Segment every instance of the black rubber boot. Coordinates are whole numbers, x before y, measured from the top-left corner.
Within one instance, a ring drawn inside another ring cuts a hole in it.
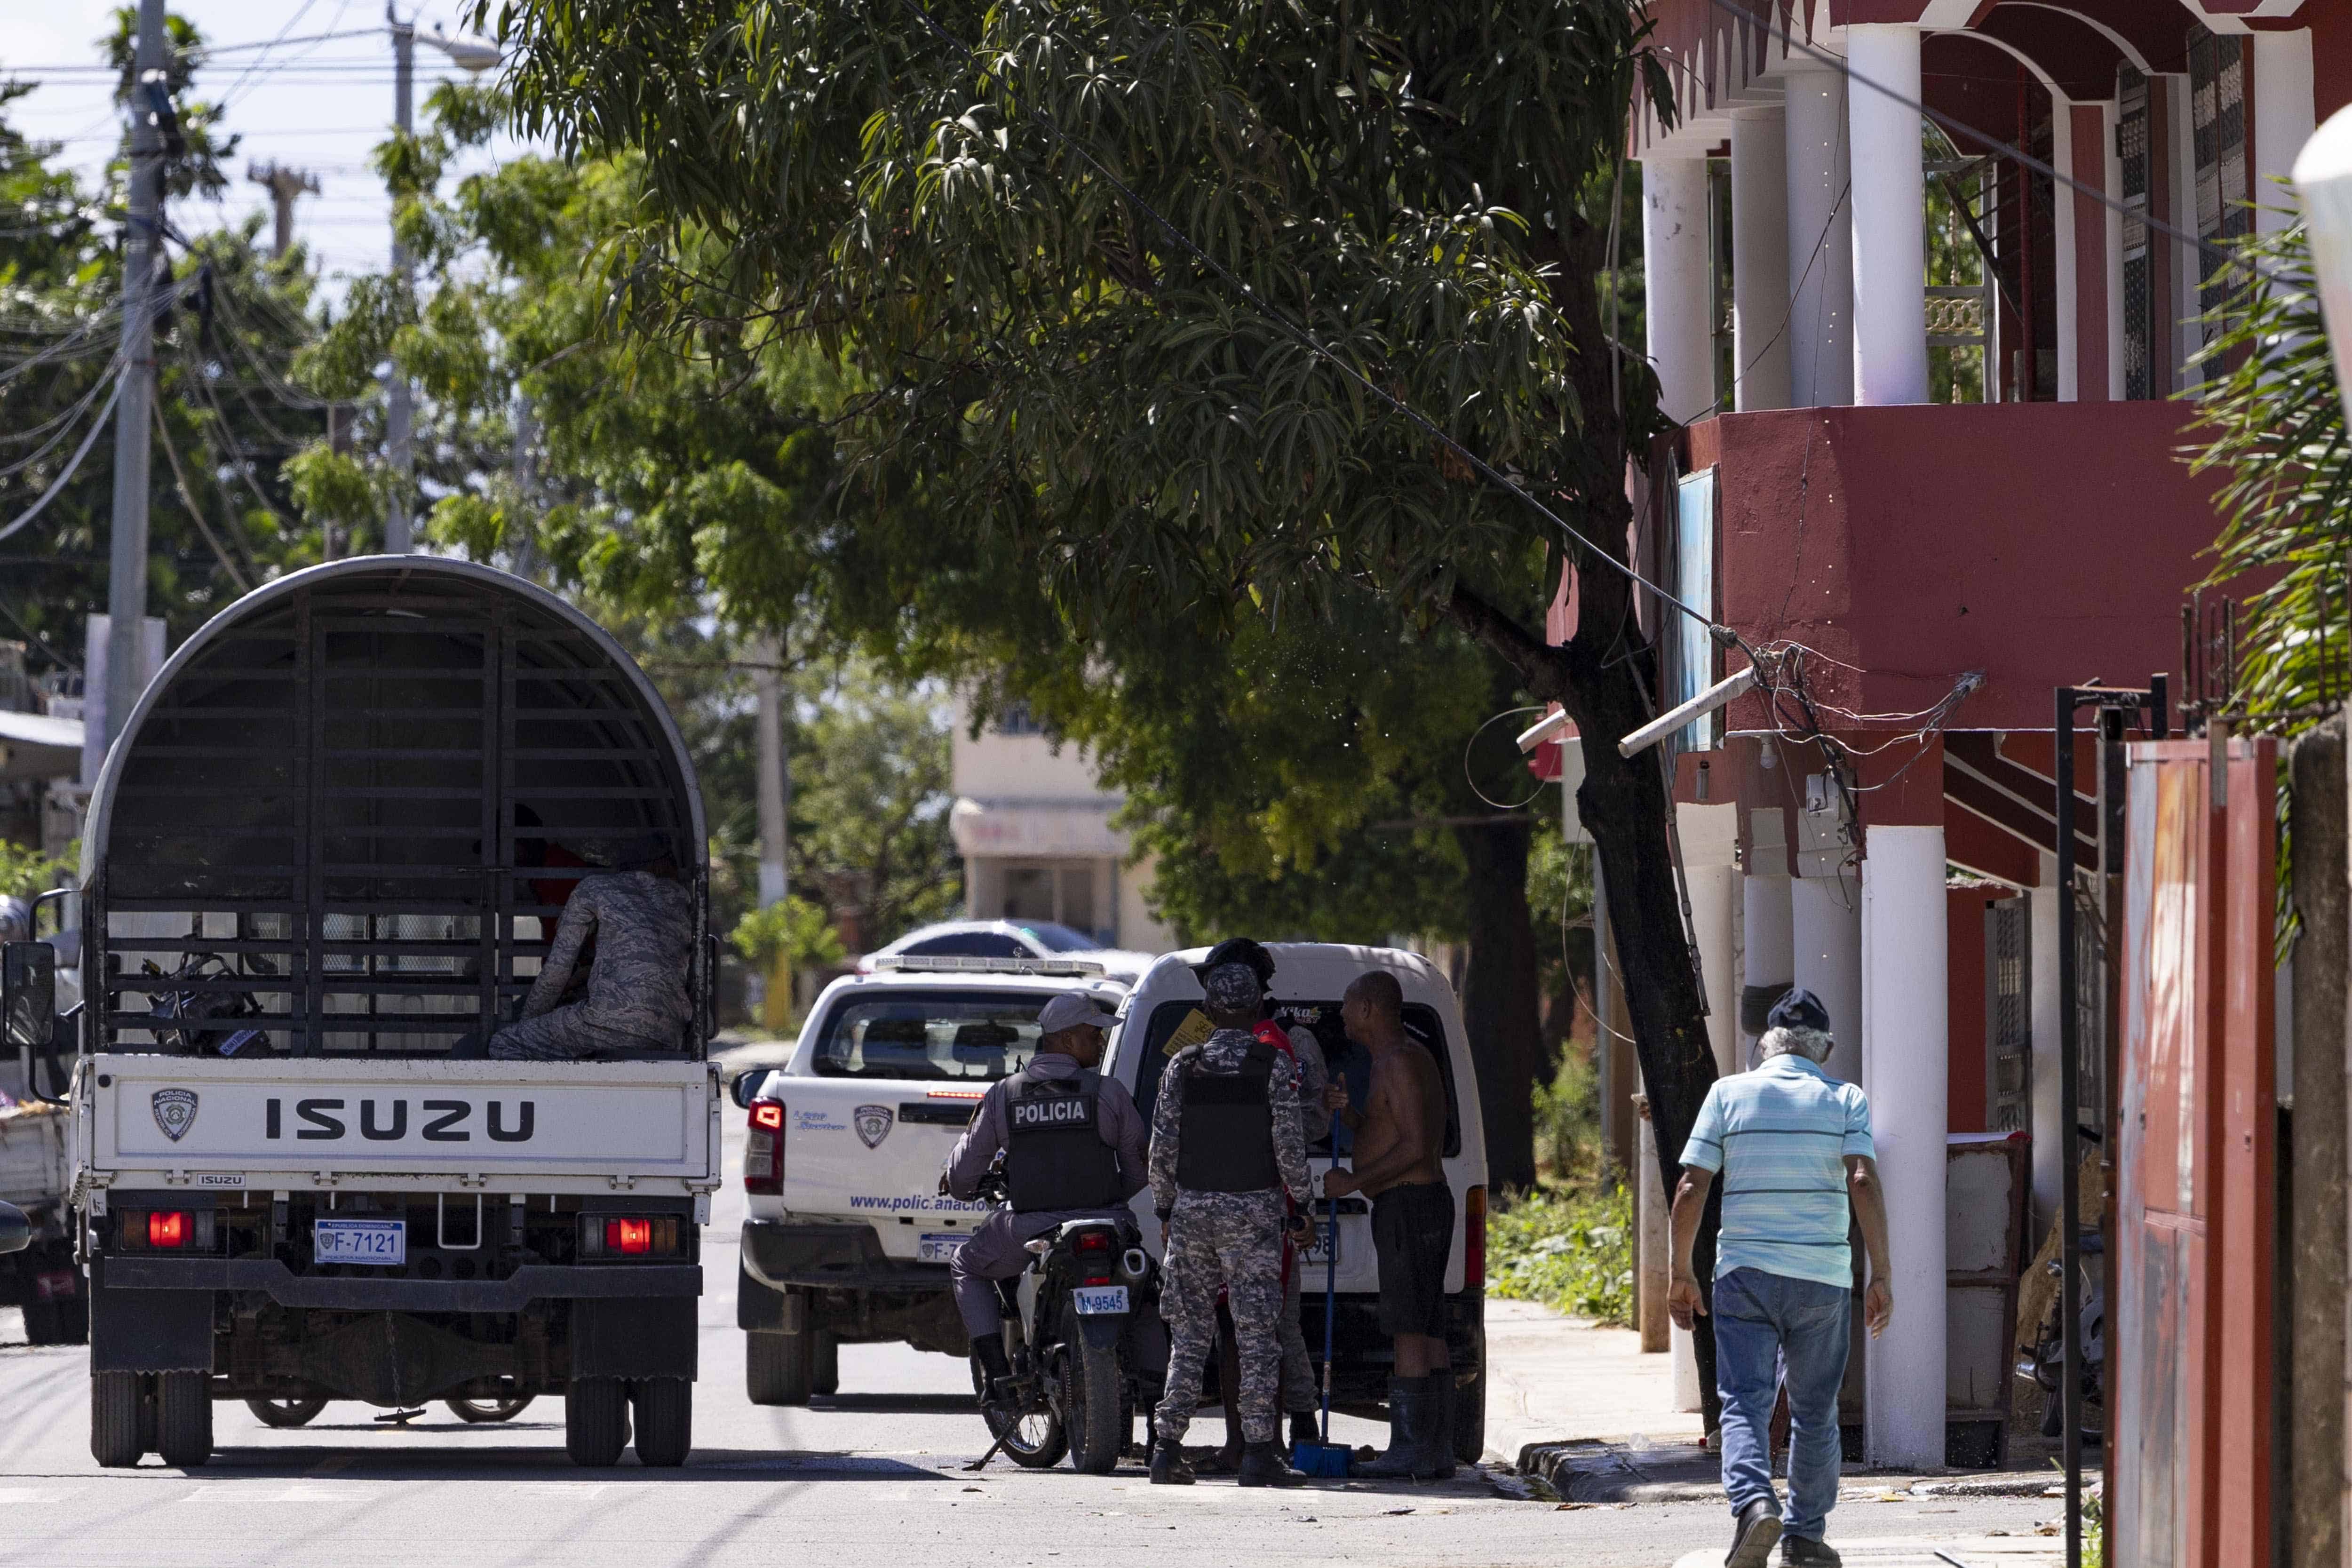
[[[1432,1421],[1427,1436],[1425,1453],[1432,1464],[1435,1479],[1450,1479],[1457,1470],[1457,1461],[1453,1451],[1454,1411],[1457,1391],[1452,1371],[1447,1369],[1431,1374],[1425,1383],[1433,1396]]]
[[[1195,1485],[1194,1470],[1182,1456],[1181,1442],[1161,1438],[1155,1443],[1149,1462],[1149,1478],[1151,1485]]]
[[[1317,1446],[1322,1441],[1316,1414],[1312,1412],[1292,1412],[1289,1415],[1289,1441],[1294,1452],[1299,1445]]]
[[[1237,1472],[1237,1484],[1244,1488],[1297,1485],[1301,1479],[1287,1464],[1273,1441],[1245,1443]]]
[[[979,1400],[982,1405],[991,1409],[999,1409],[1009,1402],[1008,1384],[1012,1373],[1000,1333],[975,1337],[971,1341],[972,1352],[987,1377],[987,1384]]]
[[[1391,1447],[1381,1456],[1355,1468],[1356,1476],[1376,1479],[1435,1479],[1442,1465],[1450,1463],[1450,1457],[1441,1461],[1433,1451],[1432,1444],[1438,1394],[1428,1378],[1392,1378],[1390,1384]]]

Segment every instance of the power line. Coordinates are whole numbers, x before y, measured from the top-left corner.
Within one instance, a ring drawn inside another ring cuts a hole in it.
[[[121,395],[127,378],[118,364],[110,391],[105,404],[65,468],[47,490],[16,519],[0,529],[0,540],[5,540],[31,523],[71,479],[99,437],[107,428],[107,420]]]

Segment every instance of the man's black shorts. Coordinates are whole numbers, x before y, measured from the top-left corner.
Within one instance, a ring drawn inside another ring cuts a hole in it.
[[[1391,1186],[1372,1199],[1371,1227],[1380,1271],[1379,1320],[1381,1331],[1387,1335],[1412,1334],[1443,1337],[1445,1331],[1443,1294],[1454,1228],[1454,1204],[1449,1186],[1443,1182]]]

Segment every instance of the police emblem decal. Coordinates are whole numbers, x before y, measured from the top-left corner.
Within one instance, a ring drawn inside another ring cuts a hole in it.
[[[877,1148],[890,1132],[895,1121],[894,1113],[889,1106],[870,1104],[856,1107],[853,1114],[854,1128],[861,1140],[868,1149]]]
[[[157,1124],[168,1138],[176,1142],[181,1140],[191,1128],[197,1113],[198,1097],[194,1091],[183,1088],[168,1088],[154,1091],[151,1098],[152,1110]]]

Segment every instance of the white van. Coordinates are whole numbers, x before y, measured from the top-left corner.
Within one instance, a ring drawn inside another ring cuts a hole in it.
[[[1341,997],[1353,980],[1374,968],[1392,973],[1403,990],[1405,1027],[1437,1057],[1448,1093],[1443,1167],[1456,1206],[1454,1242],[1446,1271],[1447,1324],[1457,1384],[1453,1448],[1459,1460],[1475,1463],[1484,1453],[1486,1372],[1483,1315],[1486,1163],[1475,1078],[1456,999],[1448,980],[1428,960],[1406,951],[1330,943],[1267,943],[1276,966],[1272,984],[1276,1018],[1286,1026],[1304,1026],[1314,1033],[1332,1070],[1360,1105],[1368,1080],[1369,1052],[1348,1039],[1339,1016]],[[1334,1406],[1370,1415],[1383,1415],[1393,1353],[1377,1321],[1378,1271],[1366,1199],[1351,1195],[1339,1199],[1333,1379]],[[1119,1005],[1105,1069],[1129,1089],[1149,1124],[1169,1043],[1203,999],[1193,967],[1206,957],[1206,948],[1163,955]],[[1318,1248],[1307,1261],[1302,1277],[1302,1324],[1311,1356],[1323,1355],[1327,1261]],[[1149,1189],[1133,1200],[1148,1245],[1158,1247]],[[1318,1181],[1333,1162],[1328,1139],[1309,1143],[1309,1163]],[[1318,1223],[1329,1201],[1318,1198]]]

